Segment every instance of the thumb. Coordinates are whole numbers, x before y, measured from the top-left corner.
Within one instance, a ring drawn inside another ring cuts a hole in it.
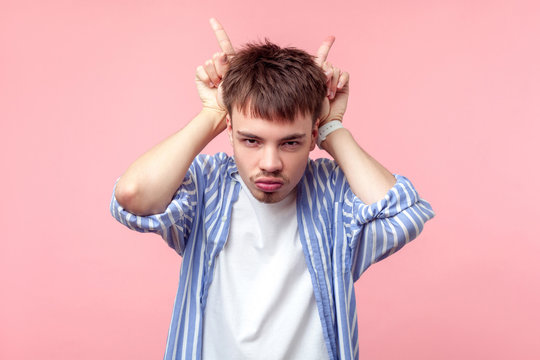
[[[319,123],[319,127],[323,125],[328,121],[328,117],[330,112],[330,103],[328,97],[325,96],[323,102],[321,110],[321,113],[319,117],[320,121]]]
[[[223,78],[229,67],[230,63],[230,56],[229,56],[223,52],[218,54],[217,55],[214,62],[217,74],[220,78]]]
[[[219,83],[217,94],[217,102],[219,107],[225,110],[227,110],[223,100],[223,93],[222,82]]]

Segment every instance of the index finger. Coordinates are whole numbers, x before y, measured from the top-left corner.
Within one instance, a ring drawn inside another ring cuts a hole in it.
[[[335,36],[328,36],[323,42],[323,44],[319,47],[315,61],[320,67],[325,62],[328,56],[328,54],[335,40]]]
[[[220,47],[222,51],[226,53],[228,55],[234,55],[235,53],[234,49],[230,40],[227,34],[220,23],[214,18],[211,18],[210,21],[211,26],[214,31]]]

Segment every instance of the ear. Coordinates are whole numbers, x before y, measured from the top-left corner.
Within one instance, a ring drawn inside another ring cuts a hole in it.
[[[232,128],[232,121],[229,114],[227,114],[226,117],[226,122],[227,126],[226,128],[229,138],[229,139],[232,145],[233,140],[232,139],[232,133],[233,135]]]
[[[310,151],[314,150],[315,146],[317,142],[318,136],[318,131],[320,120],[318,118],[313,126],[311,134],[311,138]]]

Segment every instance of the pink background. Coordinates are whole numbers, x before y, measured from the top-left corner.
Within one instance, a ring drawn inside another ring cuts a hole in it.
[[[540,106],[540,7],[536,1],[291,1],[251,2],[227,1],[2,1],[0,5],[1,232],[0,255],[0,359],[162,359],[178,278],[180,259],[159,237],[131,232],[111,218],[108,207],[114,181],[139,154],[181,127],[201,108],[193,82],[195,67],[219,49],[207,21],[212,15],[220,19],[235,44],[267,37],[282,45],[292,45],[314,52],[326,34],[338,37],[329,59],[351,73],[351,94],[346,122],[364,148],[390,170],[410,178],[422,196],[431,202],[437,214],[418,239],[393,256],[369,269],[356,285],[361,357],[367,359],[539,359],[540,311],[538,209],[540,191],[535,183],[540,176],[537,165]],[[209,145],[205,152],[231,151],[224,135]]]

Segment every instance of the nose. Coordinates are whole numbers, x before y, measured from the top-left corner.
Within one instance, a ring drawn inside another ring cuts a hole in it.
[[[262,154],[259,165],[261,170],[270,173],[282,170],[282,162],[279,154],[279,150],[269,146],[267,146],[262,149]]]

